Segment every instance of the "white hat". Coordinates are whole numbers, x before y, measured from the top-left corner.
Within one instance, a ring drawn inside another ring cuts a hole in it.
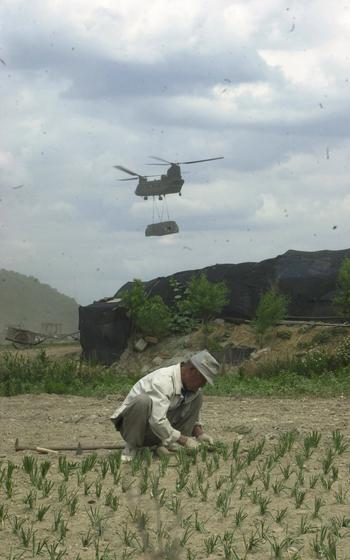
[[[203,350],[190,357],[190,361],[193,365],[205,378],[209,384],[213,385],[215,376],[219,373],[220,365],[214,357],[206,350]]]

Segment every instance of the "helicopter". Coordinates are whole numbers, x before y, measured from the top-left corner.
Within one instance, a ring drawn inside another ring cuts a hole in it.
[[[119,179],[122,181],[139,180],[138,184],[135,190],[135,195],[143,197],[146,201],[150,195],[153,199],[153,214],[154,212],[154,203],[155,197],[166,202],[164,197],[168,194],[179,194],[181,197],[181,191],[184,181],[181,175],[181,170],[180,165],[185,165],[221,159],[224,157],[217,157],[198,160],[179,162],[173,162],[154,156],[149,156],[153,159],[157,160],[157,163],[149,163],[146,165],[170,165],[165,174],[157,175],[141,175],[121,165],[115,165],[114,168],[118,169],[132,176],[129,178]],[[175,221],[171,221],[168,213],[168,221],[163,220],[164,207],[162,212],[159,216],[159,222],[150,224],[146,227],[145,234],[146,237],[153,236],[160,236],[174,234],[179,232],[179,227]],[[153,177],[159,177],[154,180]]]
[[[119,165],[113,166],[116,168],[132,176],[131,178],[120,179],[120,181],[139,180],[135,193],[138,196],[142,196],[146,201],[149,196],[158,196],[159,200],[162,200],[163,196],[170,194],[179,194],[181,197],[181,191],[184,181],[181,175],[181,170],[180,165],[185,165],[221,159],[223,159],[223,157],[210,158],[198,160],[178,162],[173,162],[154,156],[149,156],[152,158],[163,163],[150,163],[146,165],[169,165],[168,170],[157,179],[147,180],[151,177],[159,177],[159,175],[141,175],[123,166]]]

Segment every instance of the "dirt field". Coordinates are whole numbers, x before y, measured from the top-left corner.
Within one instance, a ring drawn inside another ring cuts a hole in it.
[[[123,558],[254,558],[261,560],[269,558],[317,558],[315,551],[320,550],[318,558],[334,558],[323,554],[335,544],[338,559],[350,558],[349,519],[349,448],[339,455],[333,448],[332,432],[339,430],[344,436],[343,443],[349,441],[349,399],[313,400],[242,399],[206,397],[203,418],[207,431],[228,445],[228,454],[199,454],[195,465],[188,465],[187,480],[181,489],[181,477],[186,472],[173,455],[169,467],[159,475],[161,462],[154,457],[148,471],[147,463],[140,466],[121,465],[119,478],[113,477],[110,470],[102,475],[110,452],[101,451],[93,468],[83,476],[81,462],[86,454],[79,458],[73,452],[65,454],[72,467],[66,482],[60,469],[58,456],[14,451],[16,437],[22,444],[48,446],[70,444],[109,444],[121,442],[108,419],[120,400],[114,396],[98,399],[49,395],[0,398],[0,520],[0,559],[15,559],[24,550],[23,558],[33,558],[40,552],[43,558],[54,559],[109,560]],[[52,463],[45,478],[53,483],[46,497],[41,485],[23,471],[23,457],[34,455],[39,465],[48,460]],[[268,458],[274,454],[284,434],[291,432],[297,430],[295,444],[283,456],[268,465]],[[304,437],[314,429],[323,435],[309,458],[299,459],[305,450]],[[267,439],[262,452],[249,463],[243,461],[263,438]],[[148,538],[154,549],[162,549],[160,556],[144,555],[141,548]],[[6,483],[8,460],[18,466],[12,474],[12,483]],[[232,443],[240,440],[237,458],[232,457]],[[332,448],[332,468],[326,469],[324,462]],[[50,505],[42,521],[38,520],[39,510]],[[320,513],[315,515],[315,501],[319,497],[321,501]],[[107,496],[111,491],[116,500],[106,506]],[[170,545],[175,537],[182,541],[183,546]],[[147,523],[147,529],[142,529],[140,519]],[[146,477],[147,490],[140,490]],[[30,508],[31,491],[36,497]],[[286,472],[290,463],[291,473],[285,480]],[[71,503],[76,495],[76,513]],[[286,507],[284,517],[277,519]],[[266,513],[263,505],[267,497]]]

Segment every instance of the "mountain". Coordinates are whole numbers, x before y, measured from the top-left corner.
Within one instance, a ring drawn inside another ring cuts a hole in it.
[[[17,327],[48,334],[56,334],[73,332],[78,330],[78,304],[74,299],[60,293],[49,285],[40,283],[38,279],[15,272],[0,269],[0,338],[2,338],[8,326]]]

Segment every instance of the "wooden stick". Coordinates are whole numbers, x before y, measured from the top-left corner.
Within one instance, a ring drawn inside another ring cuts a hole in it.
[[[19,445],[19,441],[17,437],[15,444],[15,451],[38,451],[44,449],[48,452],[69,451],[73,451],[77,452],[82,451],[105,450],[115,450],[124,449],[125,444],[100,445],[82,446],[79,441],[78,444],[74,446],[52,446],[48,447],[34,446],[23,446]]]

